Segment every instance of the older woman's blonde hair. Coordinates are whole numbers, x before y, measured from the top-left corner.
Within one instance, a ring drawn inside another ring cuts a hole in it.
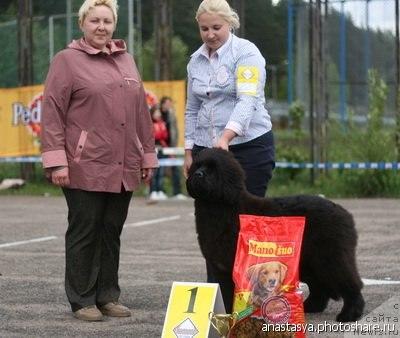
[[[104,5],[105,6],[109,7],[113,14],[114,18],[114,23],[116,26],[118,16],[117,11],[118,11],[118,7],[117,0],[85,0],[81,6],[79,10],[79,24],[81,25],[83,22],[89,11],[96,6]]]
[[[199,6],[195,17],[198,22],[199,16],[205,13],[216,14],[223,18],[229,24],[232,29],[238,29],[240,26],[240,22],[238,14],[232,9],[226,0],[203,0]]]

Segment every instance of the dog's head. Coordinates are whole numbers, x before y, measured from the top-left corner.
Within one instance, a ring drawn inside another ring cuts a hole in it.
[[[220,149],[212,148],[214,149],[204,149],[196,156],[192,165],[189,170],[188,177],[186,184],[189,195],[196,199],[227,204],[234,204],[238,203],[241,192],[245,189],[245,175],[240,165],[230,152]]]
[[[272,293],[278,293],[281,291],[279,289],[285,279],[287,270],[287,266],[280,262],[276,261],[273,261],[254,265],[249,267],[247,271],[247,277],[251,284],[263,289],[265,292]]]

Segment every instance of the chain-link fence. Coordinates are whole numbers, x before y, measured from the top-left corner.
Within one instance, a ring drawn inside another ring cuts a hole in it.
[[[59,51],[66,47],[69,42],[68,40],[67,13],[54,13],[44,16],[36,16],[33,12],[32,33],[33,84],[38,84],[43,83],[46,75],[51,58]],[[2,43],[2,48],[0,48],[0,71],[1,87],[18,87],[18,23],[16,17],[2,15],[0,18],[0,40]],[[129,41],[133,39],[133,44],[136,53],[141,45],[140,26],[140,1],[134,0],[119,0],[119,13],[117,29],[113,37],[124,39],[129,45]],[[82,36],[78,23],[77,13],[79,9],[80,2],[73,1],[71,22],[72,24],[71,35],[72,39],[76,39]],[[134,26],[128,24],[132,21]],[[131,39],[128,32],[131,31]]]
[[[293,62],[294,66],[293,77],[294,98],[304,102],[306,106],[310,106],[310,71],[316,73],[315,67],[320,67],[318,75],[323,77],[320,82],[325,86],[323,101],[326,111],[330,118],[338,118],[346,122],[350,113],[354,113],[356,121],[363,121],[368,111],[369,104],[368,91],[368,69],[376,69],[388,86],[388,97],[385,112],[385,122],[394,124],[396,92],[396,79],[395,0],[350,0],[342,1],[332,0],[322,3],[320,10],[314,2],[312,12],[309,3],[303,2],[292,5],[293,21]],[[322,63],[316,66],[314,62],[310,62],[310,54],[315,58],[322,52]],[[320,46],[315,39],[310,40],[310,27],[315,37],[320,37]],[[319,9],[321,15],[320,22],[315,20]],[[320,48],[312,54],[314,48]]]

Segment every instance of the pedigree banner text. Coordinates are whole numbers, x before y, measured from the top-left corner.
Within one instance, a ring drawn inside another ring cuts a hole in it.
[[[44,86],[41,85],[23,87],[6,89],[0,89],[0,157],[34,156],[40,154],[40,130],[41,112]],[[165,95],[171,97],[174,101],[177,118],[179,133],[179,145],[183,145],[183,130],[184,126],[183,118],[185,106],[185,81],[144,82],[145,89],[154,93],[158,99]]]

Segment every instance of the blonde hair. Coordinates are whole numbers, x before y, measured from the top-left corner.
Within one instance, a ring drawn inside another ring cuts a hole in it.
[[[226,0],[203,0],[199,6],[195,17],[198,22],[199,16],[205,13],[216,14],[223,18],[229,24],[232,29],[238,29],[240,26],[240,22],[238,14],[232,9]]]
[[[108,7],[112,11],[114,18],[115,24],[116,26],[118,16],[117,11],[118,11],[118,7],[117,0],[85,0],[81,6],[79,10],[79,24],[81,25],[86,17],[89,11],[95,7],[96,6],[98,6],[103,5]]]

